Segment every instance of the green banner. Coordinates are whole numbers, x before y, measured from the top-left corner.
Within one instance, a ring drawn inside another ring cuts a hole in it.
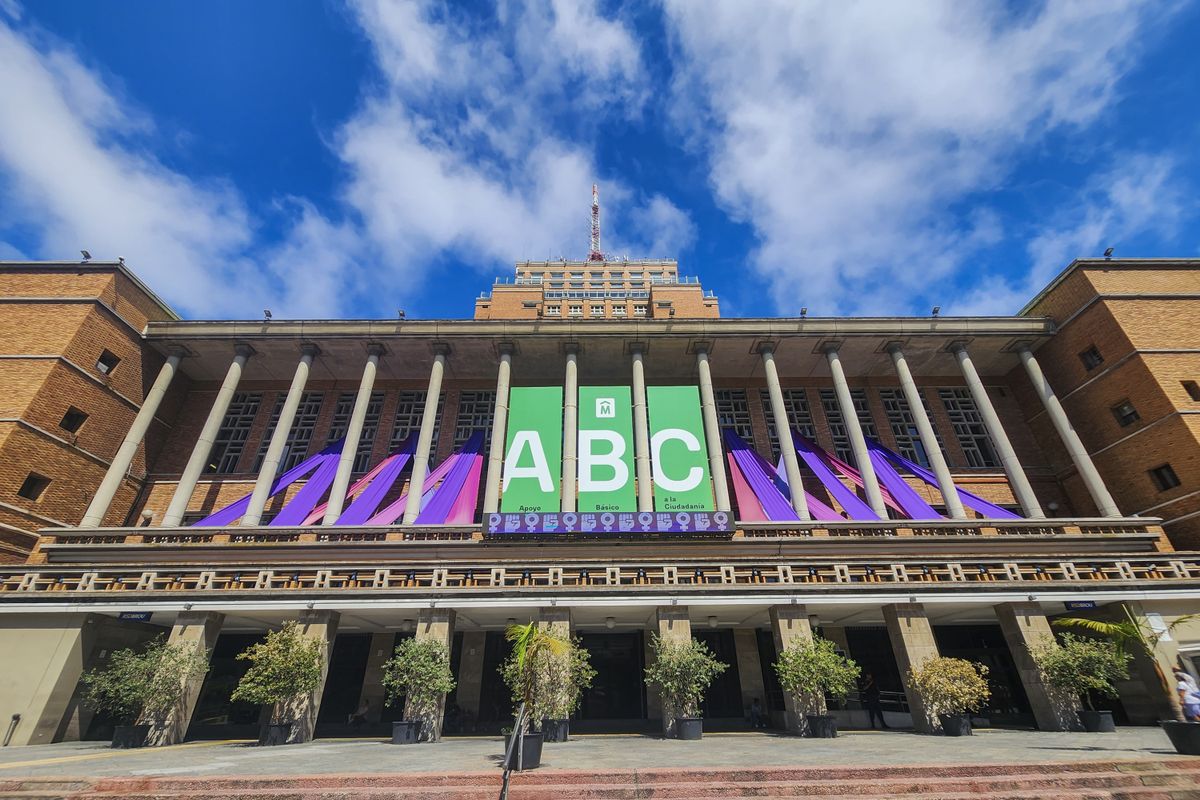
[[[656,511],[707,511],[715,508],[709,474],[698,388],[693,386],[654,386],[647,388],[651,458],[654,486],[654,505]]]
[[[562,447],[563,391],[561,387],[517,387],[510,390],[501,504],[501,512],[557,512],[561,509],[560,490]]]
[[[636,503],[631,393],[628,386],[585,386],[579,388],[577,485],[578,489],[578,511],[583,512],[636,512]]]

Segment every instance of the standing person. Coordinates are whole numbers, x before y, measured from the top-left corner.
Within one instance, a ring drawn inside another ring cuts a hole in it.
[[[1200,721],[1200,687],[1192,676],[1177,666],[1174,670],[1174,674],[1177,680],[1176,688],[1179,695],[1185,719],[1189,721]]]
[[[881,695],[879,687],[871,673],[865,673],[860,694],[863,704],[868,712],[870,727],[875,730],[875,718],[879,720],[881,729],[885,730],[889,728],[883,716],[881,705]]]
[[[762,729],[767,727],[762,707],[758,698],[756,696],[753,700],[749,710],[750,722],[753,729]]]

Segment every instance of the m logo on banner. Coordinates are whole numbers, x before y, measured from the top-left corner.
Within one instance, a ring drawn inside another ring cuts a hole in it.
[[[595,406],[596,410],[594,415],[599,419],[612,419],[616,417],[616,406],[615,399],[610,397],[604,397],[602,398],[597,398]]]

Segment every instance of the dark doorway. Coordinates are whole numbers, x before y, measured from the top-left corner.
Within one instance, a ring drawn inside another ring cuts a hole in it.
[[[763,683],[766,688],[766,698],[761,700],[767,710],[781,713],[785,712],[785,697],[774,665],[778,656],[772,632],[758,628],[756,635]]]
[[[209,670],[201,690],[188,732],[189,739],[258,738],[261,719],[267,711],[263,707],[240,701],[232,702],[230,696],[251,664],[245,660],[237,660],[237,655],[266,637],[262,634],[220,634],[214,647]]]
[[[888,693],[904,694],[904,688],[887,629],[883,626],[856,626],[845,628],[846,641],[849,647],[849,655],[861,667],[861,676],[871,674],[880,690],[884,694],[884,710],[899,710],[899,707],[890,707],[888,701]],[[895,701],[894,695],[890,698]]]
[[[727,665],[727,669],[714,680],[706,693],[701,705],[702,716],[706,719],[720,719],[744,721],[746,712],[742,705],[741,688],[733,629],[719,630],[693,631],[693,637],[708,647],[717,660]]]
[[[314,736],[320,738],[366,736],[381,735],[381,731],[369,730],[363,725],[350,725],[349,718],[358,708],[371,647],[371,634],[343,634],[336,636],[331,654],[328,672],[320,704]]]
[[[581,635],[582,645],[589,653],[591,666],[597,671],[592,686],[583,693],[579,715],[579,723],[574,725],[576,730],[601,732],[639,731],[645,728],[646,706],[644,675],[644,640],[642,631],[624,633],[585,633]]]
[[[978,662],[989,668],[988,681],[992,696],[982,714],[994,725],[1008,725],[1022,727],[1034,727],[1034,720],[1029,702],[1003,633],[998,625],[958,625],[954,626],[934,626],[933,630],[941,655]]]
[[[503,663],[512,651],[512,644],[506,640],[503,631],[488,631],[485,638],[477,732],[482,733],[497,733],[502,727],[511,726],[514,720],[515,708],[511,700],[510,692],[503,680],[500,670]]]

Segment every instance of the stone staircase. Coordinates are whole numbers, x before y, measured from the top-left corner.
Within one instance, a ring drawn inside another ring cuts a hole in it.
[[[923,798],[927,800],[1200,800],[1200,758],[1177,758],[1155,761],[1082,761],[1073,763],[797,768],[667,769],[592,771],[539,770],[513,776],[509,800],[698,800],[702,798],[785,797],[822,797],[837,800],[883,800],[887,798]],[[425,797],[431,800],[496,800],[501,773],[493,772],[348,775],[65,779],[61,778],[0,778],[0,797],[5,800],[406,800]]]

